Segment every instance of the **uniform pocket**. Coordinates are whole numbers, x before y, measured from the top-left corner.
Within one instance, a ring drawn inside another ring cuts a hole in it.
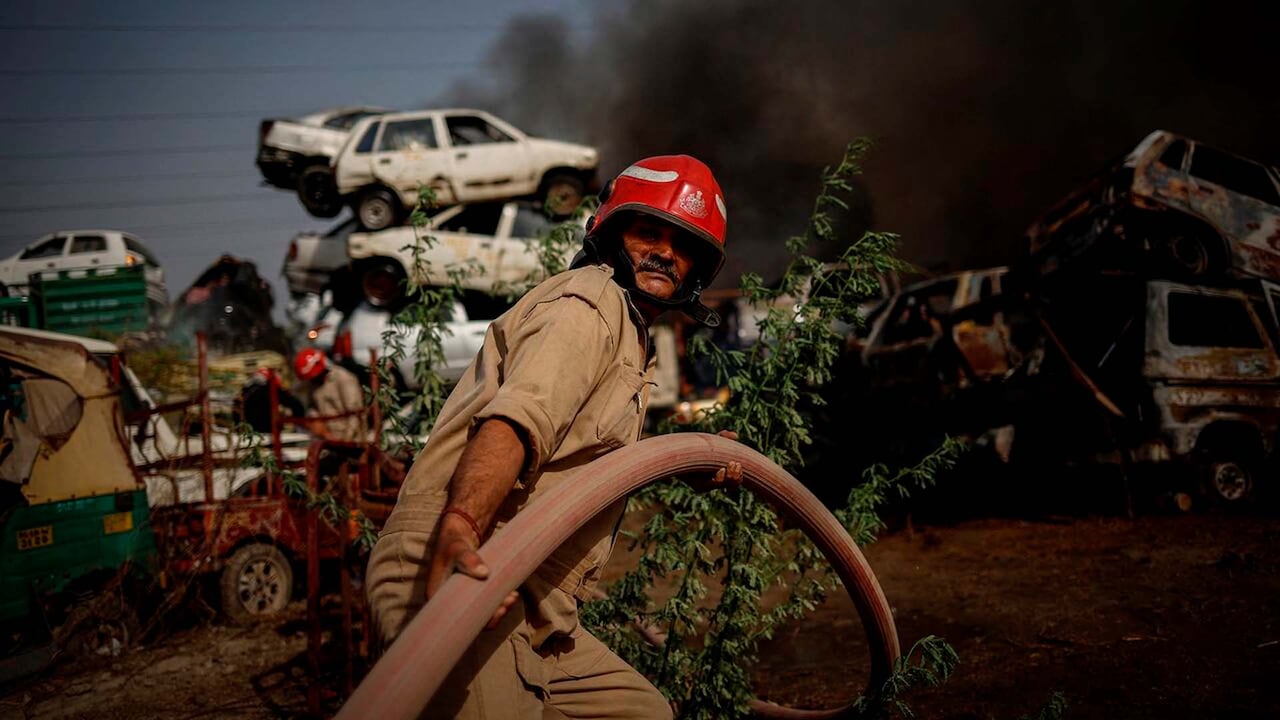
[[[616,368],[616,373],[607,387],[608,399],[600,416],[597,427],[597,439],[610,447],[621,448],[637,439],[643,415],[642,400],[642,393],[645,383],[642,371],[625,363]]]
[[[525,686],[544,700],[549,696],[549,674],[546,662],[531,646],[529,640],[520,633],[513,633],[508,641],[514,654],[516,671]]]

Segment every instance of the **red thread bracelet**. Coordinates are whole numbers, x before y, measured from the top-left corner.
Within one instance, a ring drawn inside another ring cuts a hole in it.
[[[454,507],[449,507],[444,511],[442,515],[452,514],[461,518],[466,521],[475,534],[478,543],[483,541],[483,533],[480,532],[479,525],[473,517],[461,509]]]

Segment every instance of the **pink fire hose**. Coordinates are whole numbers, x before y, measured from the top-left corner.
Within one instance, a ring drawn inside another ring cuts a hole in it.
[[[580,471],[584,480],[567,479],[520,513],[479,550],[491,573],[484,582],[457,573],[449,578],[378,661],[336,717],[340,720],[411,720],[417,717],[503,600],[580,527],[616,501],[649,484],[676,475],[710,474],[736,460],[743,467],[743,486],[794,520],[832,565],[848,591],[866,632],[871,658],[870,688],[878,688],[890,673],[901,651],[887,598],[859,549],[835,517],[796,479],[762,455],[737,442],[709,434],[685,433],[648,438],[602,457]],[[847,712],[849,707],[803,711],[754,700],[752,710],[759,716],[777,718],[836,718]]]

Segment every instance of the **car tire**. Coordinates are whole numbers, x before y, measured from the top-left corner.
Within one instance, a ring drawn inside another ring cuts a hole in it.
[[[0,283],[0,298],[6,298],[10,296],[9,289],[4,283]]]
[[[1202,465],[1202,491],[1211,503],[1223,508],[1237,508],[1249,505],[1257,494],[1258,464],[1245,457],[1239,457],[1233,454],[1217,454],[1208,456]]]
[[[270,617],[282,611],[291,599],[293,583],[292,566],[282,552],[274,546],[263,543],[254,543],[238,549],[224,566],[220,581],[222,610],[231,621],[243,623]]]
[[[376,188],[365,191],[356,203],[356,215],[361,226],[369,231],[374,232],[386,229],[395,226],[399,221],[402,207],[398,197],[388,190],[381,188]]]
[[[302,170],[297,179],[297,192],[300,202],[310,215],[320,218],[334,218],[341,212],[343,206],[331,168],[327,165],[313,164]]]
[[[580,176],[567,173],[557,173],[547,177],[543,184],[543,190],[540,198],[548,212],[555,218],[564,218],[570,216],[578,208],[585,196],[585,183]]]
[[[1222,239],[1199,232],[1179,230],[1174,230],[1164,238],[1163,247],[1166,262],[1174,275],[1190,279],[1200,279],[1218,276],[1226,271],[1229,260]]]

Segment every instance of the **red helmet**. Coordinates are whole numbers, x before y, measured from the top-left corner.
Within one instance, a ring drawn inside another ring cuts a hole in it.
[[[323,352],[314,348],[305,348],[297,353],[294,359],[294,367],[295,373],[301,380],[311,380],[322,374],[326,369],[327,362]]]
[[[700,254],[695,265],[693,278],[699,287],[689,289],[694,295],[693,302],[697,302],[696,293],[710,284],[724,264],[727,221],[727,210],[721,189],[710,169],[704,163],[688,155],[668,155],[646,158],[633,163],[607,185],[601,195],[601,205],[588,223],[588,253],[599,255],[604,249],[595,246],[595,241],[617,217],[626,215],[628,211],[648,214],[676,225],[701,240],[711,252]]]

